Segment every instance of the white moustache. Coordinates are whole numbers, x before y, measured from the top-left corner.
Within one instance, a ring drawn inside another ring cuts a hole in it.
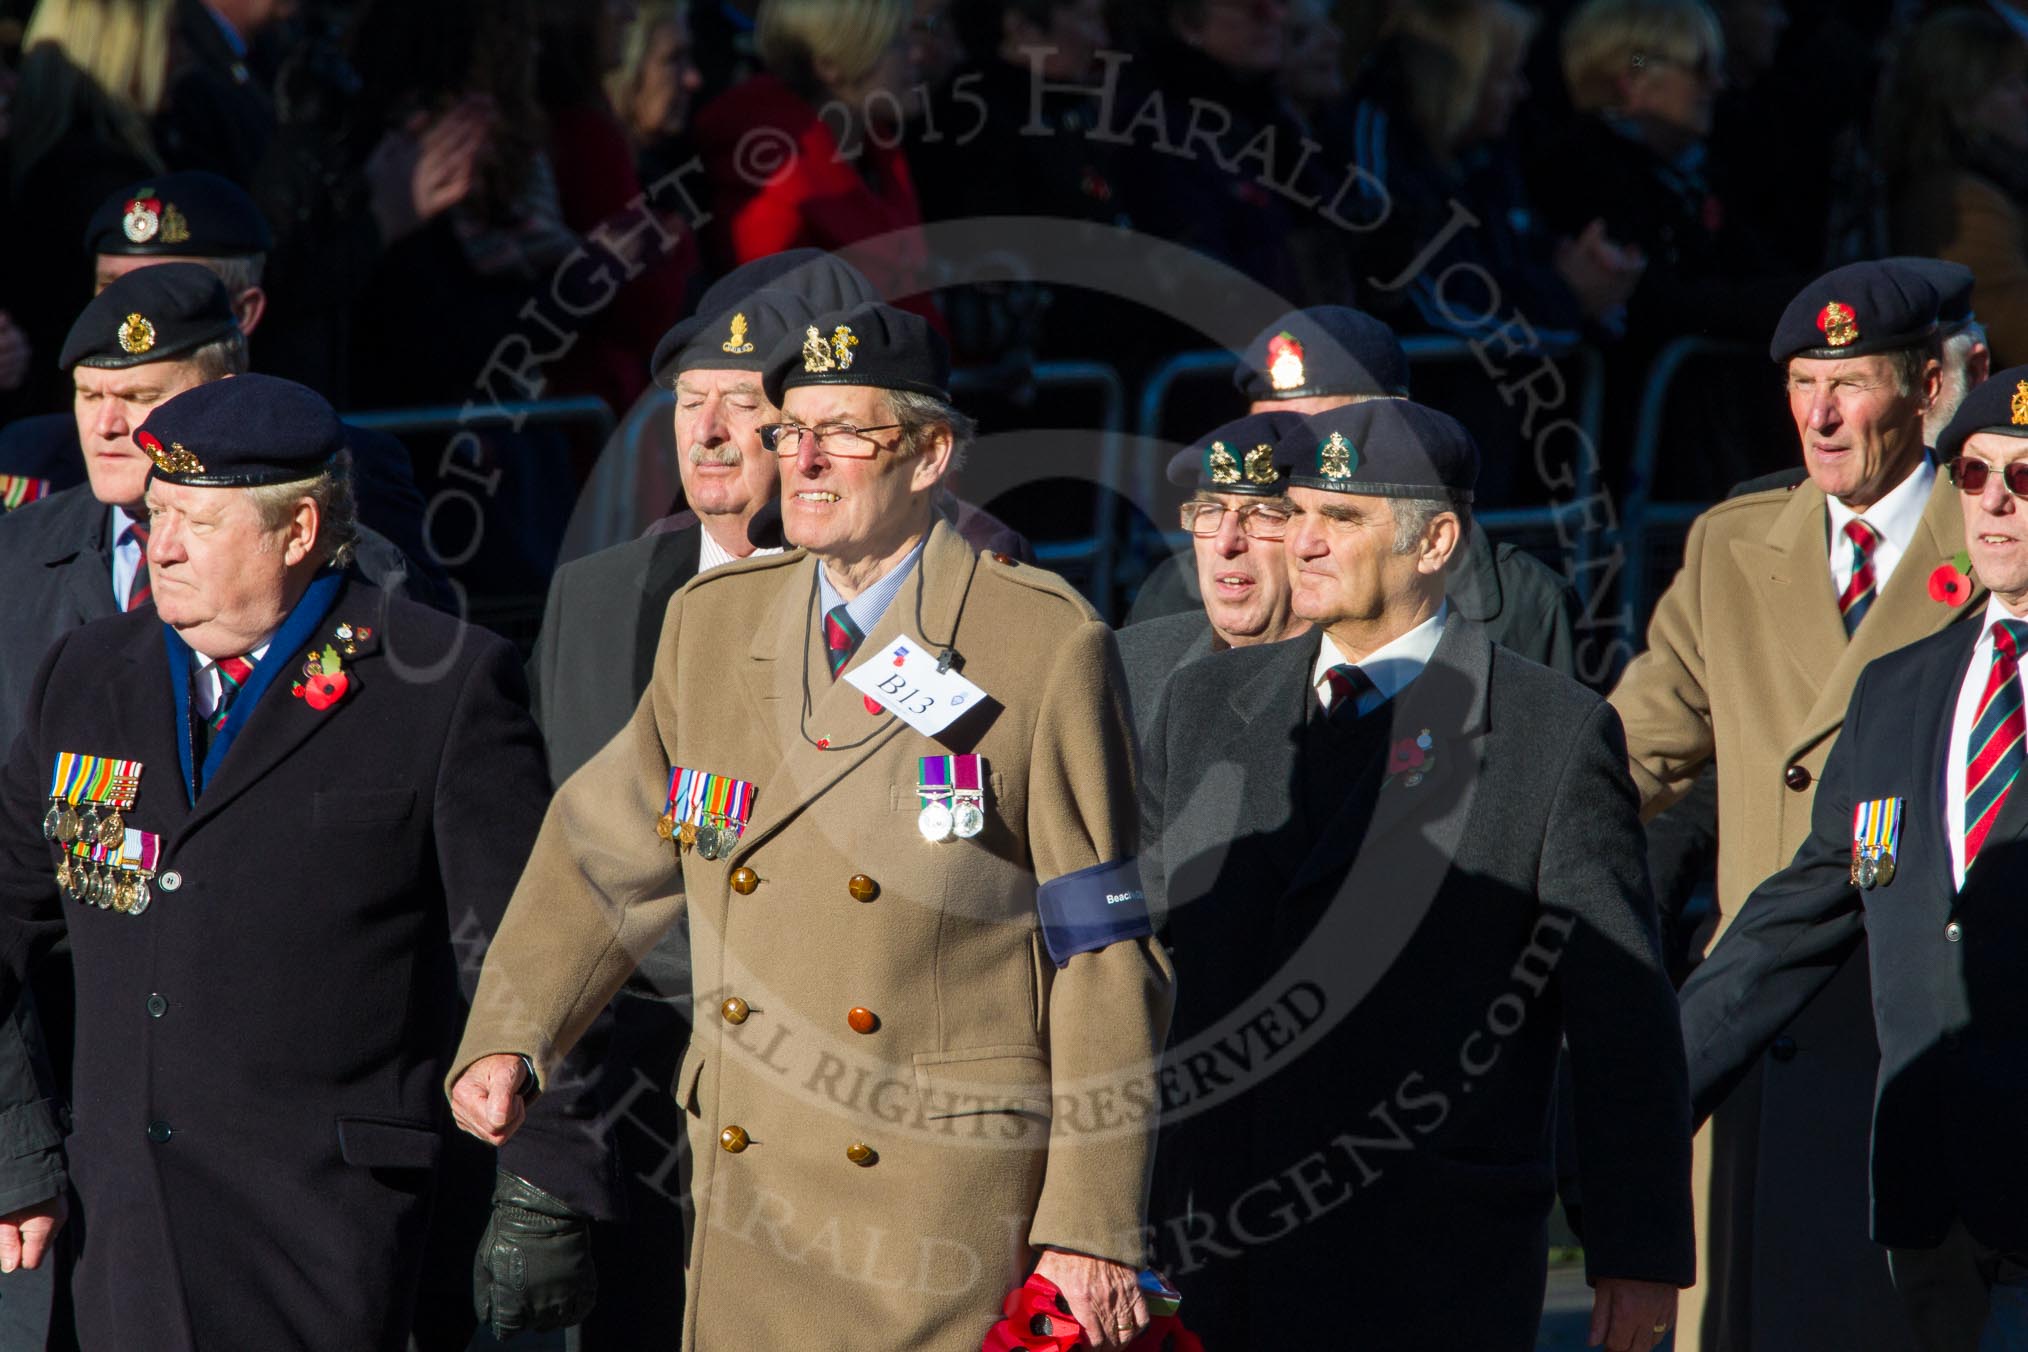
[[[738,447],[730,442],[715,448],[693,443],[688,452],[689,462],[694,465],[711,465],[735,467],[742,463],[742,455]]]

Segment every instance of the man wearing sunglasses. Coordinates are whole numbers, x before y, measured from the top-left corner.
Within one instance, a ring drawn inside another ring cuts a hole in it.
[[[1939,440],[1973,575],[1990,590],[1974,618],[1874,660],[1857,679],[1840,734],[1816,791],[1811,831],[1787,867],[1761,885],[1681,994],[1694,1104],[1707,1115],[1798,1013],[1854,957],[1869,960],[1872,1024],[1881,1054],[1872,1113],[1872,1237],[1882,1246],[1921,1346],[1931,1352],[2028,1347],[2028,1119],[2021,1083],[2028,1012],[2021,975],[2028,939],[2021,917],[2028,862],[2028,783],[2024,783],[2024,656],[2028,656],[2028,367],[2013,367],[1973,391]],[[1969,590],[1955,570],[1934,587]]]
[[[1168,676],[1188,663],[1214,652],[1292,637],[1309,627],[1291,612],[1292,585],[1282,548],[1289,518],[1285,471],[1274,462],[1274,446],[1302,421],[1294,412],[1247,415],[1214,431],[1198,445],[1179,452],[1168,464],[1169,481],[1195,490],[1180,508],[1181,525],[1190,535],[1201,606],[1127,626],[1117,635],[1137,730],[1145,732]]]
[[[1707,764],[1717,767],[1719,937],[1745,913],[1753,889],[1784,865],[1809,835],[1814,798],[1859,673],[1870,660],[1941,629],[1980,603],[1973,590],[1937,592],[1932,583],[1966,544],[1956,495],[1924,448],[1923,420],[1939,391],[1937,291],[1924,275],[1889,261],[1846,265],[1811,282],[1788,304],[1769,350],[1781,370],[1808,477],[1799,485],[1746,493],[1711,508],[1692,526],[1681,569],[1653,613],[1647,646],[1614,690],[1646,819],[1679,800]],[[1685,1321],[1701,1324],[1709,1345],[1753,1334],[1753,1345],[1890,1349],[1907,1346],[1896,1301],[1866,1230],[1864,1143],[1875,1063],[1863,956],[1857,956],[1772,1044],[1743,1092],[1699,1145],[1700,1234],[1707,1240],[1702,1287],[1686,1304]],[[1810,1282],[1768,1283],[1765,1272],[1809,1271]]]
[[[504,929],[488,953],[451,1096],[462,1126],[496,1144],[518,1127],[525,1054],[546,1086],[555,1064],[665,928],[688,919],[699,1021],[675,1084],[694,1158],[685,1346],[791,1348],[854,1345],[973,1352],[1031,1269],[1056,1285],[1095,1352],[1119,1352],[1148,1322],[1137,1283],[1155,1114],[1150,1077],[1166,1033],[1171,981],[1138,881],[1131,735],[1112,633],[1060,577],[972,549],[937,509],[936,495],[972,430],[948,399],[948,349],[919,315],[867,303],[813,319],[774,353],[762,389],[782,418],[765,436],[780,462],[784,530],[799,549],[703,573],[669,604],[651,684],[627,726],[558,792]]]

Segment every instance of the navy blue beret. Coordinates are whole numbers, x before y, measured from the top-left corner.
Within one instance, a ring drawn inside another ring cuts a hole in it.
[[[873,301],[820,316],[805,325],[802,334],[789,336],[774,352],[763,380],[768,399],[779,408],[786,390],[811,385],[861,386],[906,391],[947,399],[950,365],[948,344],[921,315]]]
[[[1917,346],[1936,336],[1939,298],[1930,280],[1912,270],[1886,261],[1867,261],[1836,268],[1806,285],[1785,309],[1770,344],[1770,356],[1778,363],[1794,358],[1837,359]]]
[[[1289,313],[1260,333],[1244,349],[1234,385],[1250,401],[1357,395],[1407,396],[1411,390],[1407,358],[1398,338],[1388,325],[1360,311],[1343,306],[1321,306]]]
[[[1947,461],[1961,456],[1966,441],[1974,434],[1992,432],[2018,437],[2028,436],[2028,366],[2017,366],[1996,373],[1968,393],[1950,422],[1937,439],[1936,448],[1939,458]]]
[[[78,365],[109,369],[121,369],[184,356],[198,348],[239,331],[229,295],[220,279],[203,264],[166,263],[134,270],[111,283],[85,307],[69,331],[59,357],[59,368],[67,371]]]
[[[1973,291],[1975,279],[1973,271],[1965,265],[1944,260],[1911,256],[1901,256],[1882,260],[1888,265],[1911,273],[1923,279],[1936,294],[1938,302],[1938,321],[1941,329],[1947,332],[1955,330],[1973,318]]]
[[[135,433],[136,444],[155,462],[149,479],[196,487],[247,487],[304,481],[324,472],[344,445],[343,426],[329,402],[308,387],[278,377],[248,374],[200,384],[158,405]]]
[[[1470,433],[1451,416],[1403,399],[1375,399],[1309,416],[1282,441],[1284,457],[1292,466],[1291,485],[1364,495],[1403,498],[1444,498],[1461,503],[1471,503],[1479,471],[1480,453]]]
[[[194,170],[160,175],[126,187],[108,197],[92,216],[84,236],[87,254],[199,257],[241,257],[267,253],[273,246],[272,231],[256,203],[242,188],[218,174]]]
[[[798,248],[762,257],[734,269],[705,290],[692,315],[674,326],[658,343],[649,366],[653,379],[667,386],[679,371],[693,366],[715,369],[761,369],[783,335],[776,332],[754,341],[754,361],[736,363],[722,358],[742,354],[724,353],[714,359],[711,345],[698,342],[700,337],[725,329],[751,296],[763,289],[795,299],[811,315],[840,310],[878,299],[869,281],[854,266],[820,249]],[[808,320],[800,317],[794,321],[798,329]]]
[[[1167,464],[1167,477],[1171,483],[1204,491],[1277,496],[1286,490],[1288,465],[1276,459],[1281,443],[1305,421],[1300,415],[1283,411],[1272,411],[1243,417],[1223,425],[1193,445],[1175,454]]]
[[[683,371],[705,369],[763,371],[771,354],[793,335],[799,337],[816,314],[804,298],[789,292],[763,289],[746,294],[724,311],[701,311],[671,329],[656,347],[652,368],[656,382],[671,386]]]

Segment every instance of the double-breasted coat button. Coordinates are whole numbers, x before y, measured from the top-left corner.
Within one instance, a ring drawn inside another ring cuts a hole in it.
[[[166,1012],[169,1003],[160,993],[154,993],[149,995],[146,1001],[146,1008],[149,1015],[155,1018],[161,1018]]]
[[[750,1015],[750,1007],[746,1001],[738,997],[729,997],[721,1004],[721,1014],[725,1021],[732,1024],[743,1024]]]
[[[173,1133],[171,1126],[166,1121],[156,1120],[149,1122],[146,1128],[147,1138],[152,1142],[158,1144],[165,1143],[170,1140]]]
[[[724,1127],[719,1136],[719,1143],[726,1152],[736,1154],[745,1150],[750,1142],[747,1132],[737,1125]]]
[[[734,870],[730,876],[730,885],[734,891],[742,895],[751,894],[757,887],[759,880],[757,874],[749,867],[743,866]]]
[[[157,881],[157,885],[165,892],[174,892],[180,889],[183,883],[183,878],[179,871],[171,869],[162,873]]]
[[[1798,1047],[1793,1037],[1784,1035],[1777,1038],[1770,1047],[1771,1054],[1776,1061],[1785,1063],[1793,1060],[1797,1054]]]
[[[1961,940],[1963,933],[1963,928],[1959,922],[1952,921],[1947,923],[1944,930],[1944,936],[1948,942],[1956,943]]]
[[[878,1026],[878,1018],[871,1010],[864,1007],[853,1007],[848,1013],[847,1020],[849,1027],[858,1034],[871,1034]]]
[[[862,902],[871,901],[877,895],[878,885],[870,876],[863,874],[855,874],[848,881],[848,892],[853,899]]]
[[[1784,773],[1784,782],[1789,789],[1800,792],[1808,788],[1812,781],[1811,773],[1805,766],[1798,764],[1791,764]]]
[[[863,1167],[869,1167],[874,1163],[877,1157],[875,1151],[864,1143],[854,1142],[846,1148],[846,1157],[850,1163]]]

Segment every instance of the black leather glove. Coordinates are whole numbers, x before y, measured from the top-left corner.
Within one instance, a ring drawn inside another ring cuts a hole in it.
[[[590,1222],[555,1197],[503,1169],[497,1175],[492,1212],[475,1258],[474,1293],[476,1314],[500,1340],[522,1331],[552,1331],[580,1323],[593,1307],[598,1287],[591,1253]]]

